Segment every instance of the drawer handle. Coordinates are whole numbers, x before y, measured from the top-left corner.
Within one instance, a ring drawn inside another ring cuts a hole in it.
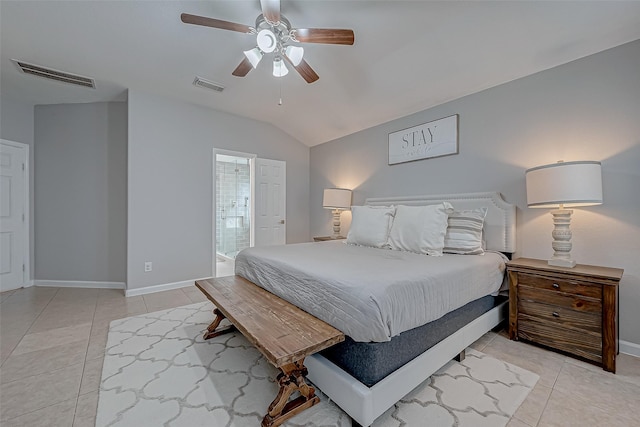
[[[560,288],[559,284],[555,283],[552,284],[553,288],[558,289]]]
[[[560,317],[559,313],[557,312],[552,312],[553,317],[557,317],[556,318]]]

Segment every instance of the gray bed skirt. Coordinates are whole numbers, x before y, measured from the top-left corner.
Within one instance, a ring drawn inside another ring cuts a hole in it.
[[[485,296],[466,305],[434,321],[419,327],[406,331],[386,342],[356,342],[347,336],[345,341],[321,352],[322,355],[367,386],[372,386],[394,371],[421,354],[451,334],[506,300],[506,297]]]

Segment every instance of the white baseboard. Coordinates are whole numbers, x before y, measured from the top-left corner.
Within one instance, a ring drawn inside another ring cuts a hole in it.
[[[104,289],[125,289],[127,285],[123,282],[113,282],[91,281],[75,281],[53,280],[34,280],[33,282],[34,286],[41,287],[60,287],[81,288]]]
[[[640,357],[640,345],[630,342],[622,340],[619,340],[619,352],[622,353],[637,357]]]
[[[164,284],[148,286],[146,287],[131,289],[127,289],[124,296],[129,297],[147,294],[176,289],[185,287],[194,286],[194,282],[202,279],[199,278],[195,279],[183,281]]]

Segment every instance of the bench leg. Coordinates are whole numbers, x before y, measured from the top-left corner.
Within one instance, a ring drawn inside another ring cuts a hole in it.
[[[315,394],[315,389],[307,384],[304,378],[308,373],[307,369],[303,364],[303,359],[302,360],[280,367],[281,371],[277,378],[280,388],[276,397],[268,408],[268,412],[263,419],[261,427],[273,427],[278,426],[288,419],[321,401]],[[300,396],[289,402],[290,395],[296,391],[300,392]]]
[[[235,326],[231,325],[228,327],[216,330],[221,322],[225,317],[223,313],[217,308],[213,309],[213,314],[217,316],[212,323],[207,327],[207,331],[203,337],[206,341],[207,340],[236,330]]]

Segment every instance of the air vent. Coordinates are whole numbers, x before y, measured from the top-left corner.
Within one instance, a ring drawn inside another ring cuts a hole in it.
[[[61,71],[56,70],[37,65],[31,64],[19,60],[11,59],[19,68],[24,73],[62,82],[79,86],[93,88],[95,89],[95,81],[90,78]]]
[[[197,75],[195,79],[193,82],[194,85],[200,87],[205,88],[219,92],[223,92],[224,88],[223,86],[219,84],[202,78],[198,76]]]

